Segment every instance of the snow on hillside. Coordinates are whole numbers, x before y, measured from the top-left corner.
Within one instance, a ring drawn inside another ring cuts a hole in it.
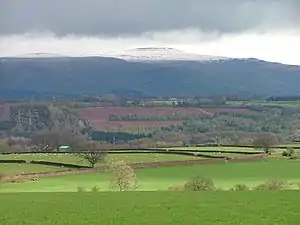
[[[191,54],[172,48],[137,48],[133,49],[130,49],[123,52],[118,52],[110,53],[106,56],[109,56],[122,59],[129,61],[152,61],[173,60],[195,61],[212,61],[227,60],[230,58],[216,56]]]
[[[129,49],[124,51],[118,52],[113,52],[101,54],[95,54],[91,55],[87,54],[83,55],[70,55],[64,54],[66,55],[47,53],[35,53],[25,54],[12,57],[15,58],[52,58],[73,57],[112,57],[129,61],[142,61],[147,62],[167,61],[203,61],[208,62],[213,61],[228,60],[232,58],[216,56],[206,55],[202,55],[186,53],[180,50],[172,48],[165,47],[159,48],[161,47],[150,47],[148,48],[141,48]]]

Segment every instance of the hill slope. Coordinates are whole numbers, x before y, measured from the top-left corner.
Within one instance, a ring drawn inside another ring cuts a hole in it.
[[[105,94],[115,92],[125,92],[139,91],[147,95],[162,96],[212,95],[219,94],[227,95],[238,94],[242,96],[257,95],[300,95],[300,90],[298,86],[300,82],[300,66],[291,66],[254,59],[238,59],[204,56],[198,58],[190,55],[180,55],[174,56],[174,50],[167,58],[163,52],[162,56],[157,56],[157,52],[162,52],[156,50],[156,54],[148,56],[142,51],[142,56],[134,54],[111,54],[112,57],[31,57],[0,58],[0,98],[4,99],[13,98],[29,98],[40,94],[40,98],[49,98],[54,95],[60,94],[69,96],[81,94]]]
[[[81,130],[90,127],[88,120],[79,118],[76,114],[69,110],[53,104],[32,103],[24,104],[19,104],[0,104],[0,132],[29,134],[35,131],[54,128],[55,129],[70,128],[68,129]]]

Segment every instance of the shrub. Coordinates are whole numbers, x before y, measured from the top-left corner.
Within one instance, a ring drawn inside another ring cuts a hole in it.
[[[77,192],[81,193],[84,192],[85,192],[85,188],[81,186],[77,186]]]
[[[211,179],[199,176],[193,178],[184,185],[185,190],[194,191],[200,191],[213,190],[215,189],[213,181]]]
[[[94,192],[98,192],[99,190],[100,189],[96,186],[92,187],[91,191]]]
[[[286,183],[284,181],[278,180],[270,180],[265,183],[267,190],[282,190],[286,187]]]
[[[288,157],[288,152],[286,150],[282,152],[282,156],[284,157]]]
[[[234,190],[237,191],[244,191],[249,190],[249,187],[243,184],[238,184],[234,186]]]
[[[261,184],[255,187],[253,190],[281,190],[285,189],[286,185],[287,184],[283,181],[279,180],[270,180],[268,181],[263,184]]]

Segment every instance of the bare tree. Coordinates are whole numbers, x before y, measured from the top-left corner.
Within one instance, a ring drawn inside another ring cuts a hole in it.
[[[254,146],[263,150],[266,154],[270,154],[272,149],[277,145],[279,140],[278,139],[275,135],[268,133],[264,133],[260,134],[254,139],[253,144]]]
[[[93,169],[97,163],[104,162],[106,158],[107,154],[107,152],[103,150],[102,150],[98,147],[98,143],[90,141],[87,141],[85,144],[84,150],[87,152],[81,153],[80,152],[79,157],[84,160],[88,161],[88,162]]]
[[[110,185],[111,189],[122,191],[132,191],[136,189],[137,187],[137,178],[135,172],[133,168],[122,161],[115,163],[111,163],[110,168],[111,173],[112,177]]]

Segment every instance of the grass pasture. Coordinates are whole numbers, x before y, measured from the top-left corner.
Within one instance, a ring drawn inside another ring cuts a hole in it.
[[[0,201],[6,203],[5,206],[0,208],[1,220],[1,224],[37,224],[42,225],[65,224],[79,225],[84,224],[127,225],[138,225],[142,224],[147,225],[180,225],[184,224],[195,225],[204,225],[219,224],[234,225],[238,224],[243,225],[255,225],[277,224],[283,225],[298,224],[300,217],[298,212],[300,197],[300,192],[293,191],[275,192],[249,192],[206,192],[205,194],[197,192],[132,192],[118,193],[114,192],[92,193],[34,193],[0,194]]]
[[[6,174],[20,174],[25,173],[42,172],[63,170],[67,170],[64,168],[60,167],[56,167],[44,165],[29,164],[25,163],[20,164],[10,163],[0,163],[0,172]]]
[[[269,159],[265,161],[236,163],[235,162],[212,164],[203,164],[191,166],[178,166],[136,169],[139,186],[138,190],[143,191],[149,191],[166,190],[172,186],[183,185],[189,178],[199,175],[205,176],[214,180],[215,185],[224,189],[228,189],[232,187],[236,184],[245,184],[250,187],[258,185],[270,179],[278,179],[283,180],[289,183],[289,188],[296,189],[297,185],[300,181],[300,162],[286,159]],[[108,191],[109,178],[107,174],[103,173],[93,173],[91,174],[64,175],[54,177],[42,178],[38,181],[29,181],[18,183],[3,183],[0,192],[56,192],[76,192],[78,185],[89,190],[96,185],[102,191]]]

